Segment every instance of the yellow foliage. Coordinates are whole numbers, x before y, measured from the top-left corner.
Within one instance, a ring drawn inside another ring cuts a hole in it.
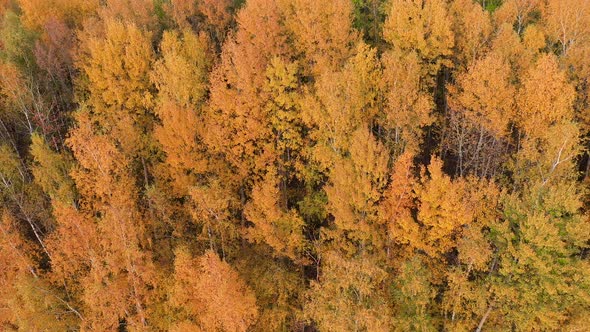
[[[412,211],[415,207],[415,194],[414,189],[417,184],[417,180],[412,172],[412,167],[413,155],[409,153],[404,153],[395,162],[390,180],[390,184],[384,193],[384,199],[379,205],[379,211],[381,222],[385,223],[387,227],[389,238],[399,245],[406,246],[413,248],[421,246],[421,242],[419,224],[417,224],[412,216]]]
[[[421,66],[415,51],[404,56],[395,51],[388,51],[383,54],[382,60],[384,69],[382,78],[385,89],[385,96],[386,100],[384,126],[392,128],[395,132],[393,142],[402,146],[399,150],[417,151],[423,137],[422,129],[435,121],[434,117],[431,113],[434,107],[433,98],[425,91],[422,82]]]
[[[567,81],[565,73],[559,69],[557,61],[555,57],[551,55],[546,55],[539,58],[535,64],[524,76],[522,86],[518,94],[517,99],[519,109],[518,120],[524,131],[532,139],[542,136],[547,127],[554,123],[572,119],[573,115],[573,103],[575,95],[574,89]]]
[[[314,129],[310,136],[320,143],[316,145],[316,149],[331,149],[336,155],[346,150],[351,143],[351,135],[359,128],[369,125],[377,114],[378,100],[381,89],[381,82],[379,78],[381,74],[381,69],[376,57],[376,51],[365,44],[360,43],[357,48],[357,53],[351,58],[340,72],[326,72],[321,75],[316,83],[316,89],[313,94],[308,94],[302,103],[302,117],[305,124]],[[331,162],[322,162],[331,160],[331,154],[317,152],[315,156],[322,167],[329,168]]]
[[[486,57],[473,63],[466,72],[459,75],[457,79],[457,92],[453,91],[449,103],[454,110],[461,112],[478,128],[484,128],[498,138],[503,138],[509,134],[509,124],[514,117],[514,105],[515,89],[510,81],[511,71],[509,65],[498,55],[492,53]]]
[[[314,320],[322,330],[339,331],[357,331],[361,330],[374,331],[388,331],[392,330],[391,309],[386,301],[385,288],[386,272],[367,256],[362,256],[351,258],[345,258],[332,251],[323,255],[323,266],[320,281],[312,281],[308,297],[307,312],[310,318]]]
[[[470,0],[456,0],[451,2],[449,13],[454,16],[454,22],[453,29],[455,34],[458,62],[460,66],[469,67],[471,63],[481,57],[488,50],[493,30],[491,19],[491,15],[479,4]]]
[[[31,152],[37,164],[31,167],[35,180],[41,187],[51,198],[64,203],[73,203],[75,197],[74,184],[69,174],[72,162],[67,155],[53,151],[39,134],[36,133],[32,135]]]
[[[224,186],[217,180],[213,180],[206,186],[202,186],[192,187],[189,192],[191,199],[189,206],[191,215],[196,224],[202,226],[202,232],[201,236],[206,239],[211,250],[218,247],[224,253],[227,246],[240,235],[237,227],[237,223],[232,217],[231,213],[237,204],[228,188]]]
[[[586,44],[590,41],[590,2],[586,1],[566,0],[548,0],[543,8],[543,13],[546,17],[546,29],[548,34],[553,40],[558,41],[561,47],[562,55],[566,55],[570,48]]]
[[[262,172],[277,158],[271,142],[272,130],[268,124],[268,116],[266,106],[269,99],[269,91],[265,88],[267,81],[267,70],[272,59],[276,57],[286,58],[289,52],[286,42],[285,28],[281,24],[282,9],[276,1],[264,0],[251,0],[237,14],[238,29],[235,35],[231,35],[224,45],[220,61],[211,74],[211,82],[210,101],[205,113],[203,139],[212,152],[222,154],[225,159],[235,170],[236,175],[232,182],[240,184],[249,174]]]
[[[196,185],[196,175],[206,172],[207,164],[204,154],[204,147],[199,142],[199,128],[204,98],[207,86],[207,73],[210,66],[208,58],[206,39],[187,30],[180,34],[173,32],[165,32],[161,44],[162,59],[155,64],[151,76],[159,92],[158,96],[159,100],[155,111],[162,123],[154,129],[154,137],[159,142],[166,157],[165,167],[159,167],[157,175],[162,178],[171,177],[174,193],[179,196],[185,196],[190,186]]]
[[[37,30],[41,30],[44,25],[50,21],[48,20],[55,19],[67,22],[73,25],[81,25],[82,21],[88,16],[92,14],[99,8],[100,0],[18,0],[19,5],[23,12],[23,23],[29,28]]]
[[[148,144],[144,132],[152,126],[151,110],[153,106],[152,87],[149,77],[153,58],[150,36],[131,23],[122,23],[116,20],[107,20],[105,24],[104,36],[86,36],[85,46],[88,53],[86,57],[79,59],[79,66],[88,79],[87,88],[89,92],[87,105],[92,108],[92,114],[94,118],[100,121],[100,125],[107,129],[123,148],[124,152],[127,156],[135,156],[141,151],[146,149]]]
[[[428,170],[428,177],[422,180],[422,185],[417,188],[418,208],[418,221],[423,225],[424,249],[431,257],[444,254],[456,246],[456,238],[461,232],[462,227],[469,224],[473,219],[473,211],[470,211],[464,203],[464,182],[460,180],[452,181],[442,170],[442,161],[436,157],[432,157]]]
[[[330,185],[325,188],[328,199],[328,210],[334,218],[335,231],[330,236],[350,254],[356,252],[356,246],[379,249],[383,244],[383,235],[378,228],[377,204],[380,199],[387,180],[387,169],[388,157],[384,148],[366,129],[360,128],[353,133],[351,138],[352,144],[349,149],[350,158],[337,159],[332,170],[329,175]],[[346,240],[353,242],[346,244]]]
[[[421,63],[421,72],[420,76],[426,86],[434,86],[434,78],[442,66],[452,67],[453,63],[449,60],[455,43],[455,38],[452,30],[451,21],[447,19],[448,15],[447,3],[443,0],[394,0],[391,4],[391,9],[383,28],[384,39],[389,43],[401,54],[416,53]]]

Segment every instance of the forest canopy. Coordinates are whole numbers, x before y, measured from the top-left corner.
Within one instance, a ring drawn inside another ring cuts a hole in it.
[[[590,331],[590,0],[0,0],[0,331]]]

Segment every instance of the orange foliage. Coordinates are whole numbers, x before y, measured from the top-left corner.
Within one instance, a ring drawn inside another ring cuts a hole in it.
[[[296,210],[287,210],[281,203],[281,195],[279,191],[278,184],[279,178],[274,169],[267,173],[262,181],[256,184],[252,192],[252,197],[250,202],[245,206],[244,211],[245,217],[254,224],[254,228],[248,229],[248,237],[251,241],[267,243],[280,255],[284,255],[295,260],[302,251],[305,243],[302,230],[305,223],[298,214]]]
[[[384,193],[384,201],[379,205],[381,221],[386,224],[389,238],[399,245],[413,247],[420,241],[419,226],[412,217],[412,210],[416,207],[414,187],[417,185],[417,180],[412,172],[412,163],[413,155],[409,153],[403,153],[395,162],[390,180],[390,184]]]
[[[483,59],[475,62],[469,67],[468,71],[457,78],[458,91],[452,95],[450,103],[452,108],[459,112],[463,112],[468,120],[476,127],[482,127],[491,132],[498,138],[506,136],[509,130],[509,123],[514,117],[514,101],[515,89],[510,82],[511,68],[499,56],[492,53]]]
[[[572,109],[575,93],[573,88],[567,81],[565,73],[559,69],[557,61],[555,57],[550,55],[546,55],[539,58],[534,65],[525,75],[523,79],[523,85],[518,94],[517,99],[519,110],[518,119],[519,123],[526,134],[532,138],[541,137],[544,133],[547,126],[553,123],[572,119],[573,114]]]
[[[267,97],[265,90],[266,70],[272,58],[287,55],[286,38],[283,28],[280,23],[281,11],[276,1],[262,0],[249,1],[237,15],[238,31],[226,42],[222,51],[220,63],[211,73],[211,94],[209,107],[205,118],[207,130],[203,137],[210,149],[215,152],[222,153],[229,164],[236,168],[237,180],[242,181],[250,172],[258,172],[266,167],[274,155],[263,142],[271,136],[271,129],[266,125],[268,121],[264,107]],[[232,137],[231,141],[226,139]]]
[[[339,68],[350,55],[354,45],[359,41],[359,33],[353,30],[351,22],[352,10],[352,2],[345,0],[338,0],[323,2],[308,0],[294,0],[292,6],[293,12],[289,13],[287,24],[294,35],[298,49],[305,51],[306,58],[313,73],[318,74],[324,71]]]
[[[543,331],[587,329],[590,309],[588,186],[590,168],[587,137],[590,127],[590,0],[331,0],[0,0],[0,330],[34,331],[306,331]]]
[[[163,58],[156,63],[151,76],[159,92],[159,100],[155,112],[161,120],[161,125],[155,128],[154,137],[161,145],[163,150],[166,154],[166,167],[160,171],[168,174],[172,179],[174,192],[181,196],[186,193],[189,187],[195,184],[197,175],[204,172],[207,165],[203,155],[203,147],[198,144],[200,136],[198,132],[202,107],[207,85],[207,72],[209,68],[209,62],[207,56],[207,41],[202,36],[198,37],[188,30],[181,34],[165,32],[161,44],[161,50]]]
[[[189,252],[185,249],[180,249],[176,251],[175,270],[175,284],[173,288],[172,301],[175,305],[187,312],[188,318],[194,323],[182,322],[174,328],[178,331],[182,331],[182,326],[192,326],[191,329],[196,329],[195,323],[203,331],[213,331],[217,330],[232,331],[246,331],[256,321],[258,313],[254,296],[252,292],[239,276],[226,262],[221,260],[214,252],[209,251],[198,258],[192,258]]]
[[[53,20],[62,21],[74,26],[80,25],[85,18],[93,13],[99,8],[100,0],[18,0],[19,5],[23,12],[23,22],[28,28],[39,30],[46,24]]]

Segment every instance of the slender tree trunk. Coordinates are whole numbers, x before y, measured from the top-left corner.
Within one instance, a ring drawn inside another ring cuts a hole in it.
[[[481,330],[487,319],[492,310],[492,306],[490,305],[484,315],[481,319],[476,330],[476,332],[481,332]]]

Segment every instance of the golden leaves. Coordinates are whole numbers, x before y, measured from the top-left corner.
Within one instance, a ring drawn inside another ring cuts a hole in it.
[[[81,66],[88,76],[90,84],[89,88],[91,92],[90,103],[101,111],[101,108],[106,108],[104,112],[113,107],[117,107],[136,112],[151,106],[151,99],[149,93],[149,71],[153,53],[148,36],[134,25],[121,23],[113,20],[106,22],[105,37],[88,40],[89,60]]]

